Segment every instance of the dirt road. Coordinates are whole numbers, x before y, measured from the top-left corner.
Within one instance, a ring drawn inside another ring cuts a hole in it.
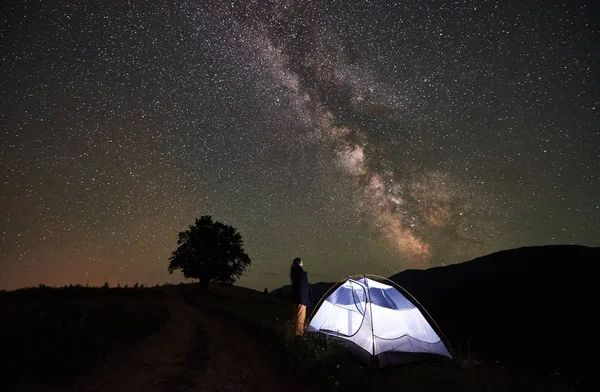
[[[264,348],[254,339],[252,335],[230,321],[204,312],[187,304],[177,288],[168,288],[166,292],[171,317],[159,333],[149,337],[130,348],[117,353],[95,369],[77,379],[71,391],[84,392],[98,392],[121,391],[127,392],[192,391],[235,391],[239,392],[264,391],[303,391],[307,389],[280,373]]]

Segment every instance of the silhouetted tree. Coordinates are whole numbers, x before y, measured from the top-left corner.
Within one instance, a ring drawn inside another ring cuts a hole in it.
[[[195,224],[178,234],[177,249],[172,252],[168,269],[171,275],[174,270],[181,269],[185,278],[192,278],[199,279],[200,287],[206,290],[211,281],[227,284],[233,284],[242,274],[251,263],[251,259],[244,251],[242,238],[236,228],[213,220],[209,214],[195,220]]]

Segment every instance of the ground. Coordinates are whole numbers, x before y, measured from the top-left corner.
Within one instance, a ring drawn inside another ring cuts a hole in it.
[[[248,332],[230,321],[187,304],[177,288],[167,288],[166,293],[171,317],[160,332],[118,352],[95,368],[77,378],[70,389],[60,388],[66,392],[99,392],[122,391],[132,392],[141,391],[147,392],[174,391],[248,391],[303,391],[308,390],[278,369],[268,351]]]

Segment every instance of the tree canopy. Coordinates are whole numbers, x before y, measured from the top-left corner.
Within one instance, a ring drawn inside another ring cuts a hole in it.
[[[207,288],[211,281],[227,284],[233,284],[243,273],[251,263],[251,259],[244,251],[242,237],[236,228],[213,220],[209,214],[194,220],[195,224],[178,234],[177,249],[172,252],[168,269],[171,275],[175,270],[181,269],[185,278],[192,278],[199,279],[201,287]]]

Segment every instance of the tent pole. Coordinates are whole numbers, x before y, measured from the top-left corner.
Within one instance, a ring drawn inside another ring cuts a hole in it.
[[[317,303],[313,308],[308,318],[309,323],[317,309],[318,309],[323,301],[329,294],[334,288],[339,287],[340,284],[348,280],[346,279],[342,279],[336,283],[331,286],[322,297],[321,297]]]
[[[409,300],[412,300],[418,306],[419,310],[423,310],[425,314],[429,319],[435,326],[437,330],[441,335],[445,343],[449,346],[451,350],[454,350],[452,346],[439,326],[423,305],[420,304],[417,299],[413,297],[411,293],[395,282],[387,278],[376,275],[370,275],[389,282],[396,287],[401,289],[401,291],[409,296]]]
[[[372,368],[375,372],[377,369],[377,357],[375,353],[375,343],[374,328],[373,324],[374,318],[373,320],[372,305],[370,293],[370,290],[366,276],[363,273],[363,277],[365,280],[365,284],[367,287],[367,293],[369,305],[371,322],[372,344],[372,353],[371,362]]]

